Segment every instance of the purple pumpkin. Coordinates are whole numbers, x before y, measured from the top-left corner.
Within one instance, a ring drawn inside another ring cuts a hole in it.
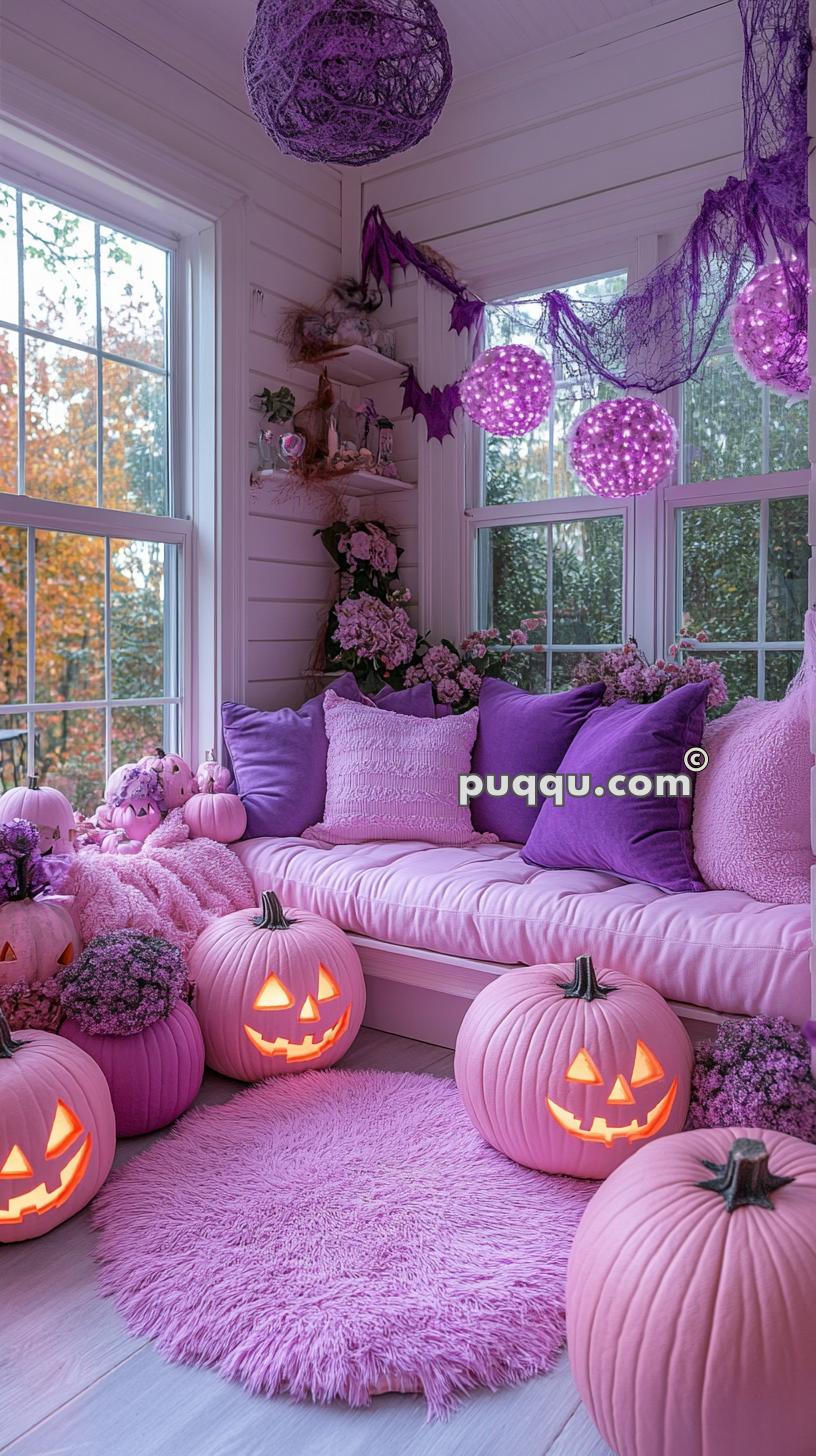
[[[204,1067],[204,1042],[198,1022],[190,1006],[180,1000],[166,1017],[129,1036],[89,1033],[73,1020],[63,1022],[59,1033],[87,1053],[99,1066],[108,1083],[115,1115],[117,1137],[139,1136],[166,1126],[190,1107],[200,1089]]]

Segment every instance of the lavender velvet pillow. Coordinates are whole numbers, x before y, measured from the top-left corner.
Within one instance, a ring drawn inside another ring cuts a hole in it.
[[[604,693],[604,684],[598,683],[551,695],[532,694],[497,678],[487,678],[483,682],[479,702],[479,727],[473,756],[472,771],[486,779],[490,775],[496,781],[507,775],[511,785],[514,777],[523,774],[539,776],[556,773],[570,744],[591,710],[599,705]],[[493,797],[485,792],[471,802],[472,821],[476,830],[495,833],[501,840],[524,843],[533,829],[539,809],[512,793]]]
[[[225,743],[233,769],[236,787],[247,813],[246,837],[295,837],[322,816],[325,801],[327,744],[323,708],[325,693],[318,694],[298,709],[284,708],[271,713],[228,701],[222,705],[222,720]],[[432,687],[427,683],[388,695],[381,706],[390,713],[399,712],[432,718],[434,710]],[[365,700],[352,673],[345,674],[334,683],[333,690],[336,695],[362,704]]]
[[[628,880],[641,881],[674,893],[706,890],[694,860],[692,838],[692,798],[680,796],[614,797],[605,786],[615,774],[685,774],[684,755],[687,749],[702,745],[708,683],[694,683],[675,690],[655,703],[641,705],[625,701],[593,710],[573,740],[559,767],[560,775],[591,775],[592,789],[586,797],[565,797],[561,806],[548,799],[543,805],[521,856],[526,862],[548,868],[576,868],[602,870]],[[598,787],[605,787],[604,795],[595,794]]]
[[[327,844],[361,843],[380,840],[416,840],[439,845],[464,846],[495,840],[496,836],[474,833],[469,808],[458,803],[458,777],[470,771],[472,750],[478,724],[478,709],[440,719],[428,720],[378,712],[373,706],[346,701],[329,689],[323,706],[328,743],[326,798],[323,819],[304,832],[303,837]]]

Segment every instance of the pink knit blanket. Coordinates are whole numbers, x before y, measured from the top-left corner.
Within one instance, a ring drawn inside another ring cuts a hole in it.
[[[83,852],[76,854],[63,892],[74,897],[73,910],[84,942],[101,933],[120,928],[131,928],[160,935],[187,954],[202,929],[213,919],[256,904],[252,882],[239,860],[227,847],[205,838],[191,839],[180,809],[175,809],[145,841],[140,854],[124,855]]]

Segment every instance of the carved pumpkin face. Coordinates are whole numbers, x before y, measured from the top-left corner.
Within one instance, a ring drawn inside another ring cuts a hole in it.
[[[12,1036],[0,1016],[0,1244],[40,1236],[78,1211],[94,1196],[110,1169],[115,1145],[114,1113],[107,1083],[95,1060],[63,1038],[41,1031],[26,1031]]]
[[[590,1087],[601,1089],[601,1095],[605,1097],[605,1113],[593,1112],[591,1124],[585,1127],[580,1115],[547,1096],[547,1106],[558,1125],[570,1135],[586,1141],[601,1143],[609,1147],[617,1140],[624,1138],[633,1143],[651,1137],[663,1128],[671,1113],[678,1090],[678,1077],[674,1077],[666,1089],[666,1077],[662,1065],[644,1041],[637,1040],[634,1051],[634,1061],[628,1077],[619,1072],[608,1090],[602,1075],[588,1050],[582,1046],[571,1061],[565,1074],[566,1081],[580,1086],[585,1091]],[[646,1110],[635,1108],[637,1090],[646,1086],[654,1088],[655,1099]]]
[[[49,786],[39,786],[37,775],[28,778],[28,786],[10,789],[0,796],[0,824],[18,817],[26,819],[34,825],[38,831],[40,852],[43,856],[54,855],[62,856],[74,852],[74,841],[77,833],[72,809],[68,799],[58,790]]]
[[[70,913],[65,905],[42,899],[12,901],[0,906],[0,985],[12,985],[24,981],[33,984],[50,979],[60,967],[71,963],[80,950],[80,941]]]
[[[318,916],[297,912],[285,914],[275,896],[267,892],[262,898],[261,914],[253,918],[243,911],[214,922],[199,937],[190,956],[190,975],[195,984],[195,1008],[204,1034],[207,1064],[223,1074],[251,1082],[275,1074],[329,1066],[347,1051],[361,1023],[365,1001],[365,986],[358,955],[344,933]]]

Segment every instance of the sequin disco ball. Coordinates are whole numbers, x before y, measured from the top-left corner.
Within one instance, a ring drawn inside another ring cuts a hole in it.
[[[491,347],[479,356],[460,382],[459,388],[462,405],[469,418],[488,432],[500,436],[521,436],[536,428],[548,414],[553,399],[554,377],[550,365],[536,350],[524,345],[509,344]]]
[[[670,475],[677,457],[677,428],[668,411],[653,400],[634,397],[621,397],[598,403],[579,417],[570,431],[568,446],[570,464],[582,483],[599,496],[606,498],[623,498],[642,494],[656,487]]]
[[[777,392],[790,395],[806,395],[810,386],[807,331],[802,327],[789,297],[788,283],[783,265],[778,262],[760,267],[738,294],[731,315],[731,336],[737,357],[751,378]],[[792,265],[802,278],[802,265],[794,261]]]

